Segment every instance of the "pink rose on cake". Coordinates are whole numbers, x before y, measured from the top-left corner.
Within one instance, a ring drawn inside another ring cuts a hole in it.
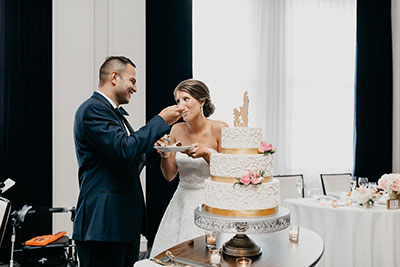
[[[254,184],[253,185],[261,184],[264,179],[263,177],[264,171],[257,172],[253,172],[249,170],[248,174],[241,176],[243,177],[237,178],[238,182],[235,183],[234,186],[237,184],[244,185]]]
[[[266,154],[271,154],[275,153],[275,147],[272,146],[272,144],[265,142],[261,142],[261,146],[258,148],[258,152],[261,154],[268,155]]]
[[[263,178],[264,177],[261,177],[259,173],[254,173],[250,171],[249,170],[249,175],[251,179],[251,183],[255,185],[256,184],[258,184],[262,182]]]
[[[249,175],[243,175],[240,179],[240,183],[246,185],[248,185],[251,181],[251,179]]]

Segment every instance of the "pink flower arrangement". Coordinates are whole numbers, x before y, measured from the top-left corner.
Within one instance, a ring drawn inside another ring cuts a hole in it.
[[[275,153],[275,150],[276,148],[272,146],[273,145],[266,142],[261,142],[261,146],[258,148],[258,152],[261,154],[268,155],[266,154],[271,154]]]
[[[249,171],[248,174],[242,176],[242,177],[236,179],[239,181],[234,184],[235,185],[237,184],[244,185],[254,184],[253,185],[261,184],[264,179],[263,177],[264,171],[256,172]]]
[[[356,202],[361,206],[370,206],[374,205],[376,195],[375,195],[373,190],[362,185],[362,186],[359,187],[352,191],[352,200]]]
[[[384,174],[378,181],[378,188],[384,190],[384,191],[389,193],[389,194],[394,192],[398,194],[400,194],[400,174],[394,173],[390,174]]]

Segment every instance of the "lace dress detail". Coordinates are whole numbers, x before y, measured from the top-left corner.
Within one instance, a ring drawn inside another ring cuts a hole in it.
[[[209,166],[203,158],[192,158],[185,154],[177,152],[176,155],[176,162],[178,167],[179,177],[179,184],[165,212],[158,229],[153,245],[150,257],[154,257],[165,250],[177,244],[194,238],[204,234],[203,230],[194,225],[194,212],[195,208],[200,206],[204,201],[204,180],[210,176]],[[212,153],[215,150],[210,149]]]

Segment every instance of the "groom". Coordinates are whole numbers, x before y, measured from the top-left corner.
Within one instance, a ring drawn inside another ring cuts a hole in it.
[[[107,58],[100,68],[99,76],[100,80],[98,90],[78,108],[75,116],[74,127],[74,136],[76,152],[79,168],[79,185],[80,189],[72,238],[76,241],[81,267],[92,266],[127,266],[131,267],[138,258],[140,239],[140,235],[143,231],[145,206],[139,176],[148,156],[153,152],[152,146],[161,137],[170,130],[169,126],[179,119],[183,109],[176,106],[170,106],[164,109],[144,126],[135,132],[123,115],[129,115],[119,106],[129,103],[132,94],[137,91],[136,82],[136,65],[129,59],[122,56],[115,56]]]

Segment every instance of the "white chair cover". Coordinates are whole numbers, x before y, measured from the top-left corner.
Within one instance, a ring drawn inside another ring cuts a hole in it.
[[[335,192],[348,192],[350,189],[351,180],[352,176],[350,173],[342,173],[340,174],[321,174],[321,181],[324,194],[325,195]]]
[[[280,205],[284,207],[285,200],[288,199],[295,198],[304,197],[304,194],[299,195],[298,191],[297,190],[297,182],[300,178],[304,189],[304,186],[303,175],[301,174],[298,174],[294,175],[278,175],[273,177],[276,178],[280,181]]]

